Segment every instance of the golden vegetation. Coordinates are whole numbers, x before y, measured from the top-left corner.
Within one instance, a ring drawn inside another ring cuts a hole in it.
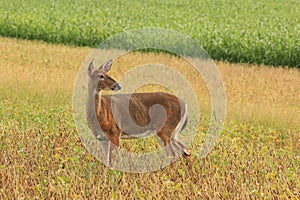
[[[193,169],[189,171],[183,159],[179,159],[174,168],[167,167],[160,171],[142,174],[123,173],[108,169],[88,153],[80,141],[72,120],[71,98],[73,84],[78,68],[91,49],[51,45],[38,42],[21,41],[13,39],[0,38],[0,92],[1,96],[0,113],[0,140],[0,199],[32,199],[36,198],[71,199],[159,199],[168,198],[172,199],[227,198],[263,198],[300,199],[299,169],[300,161],[300,72],[296,69],[275,68],[262,66],[238,65],[223,63],[217,63],[225,85],[227,98],[227,116],[223,134],[215,148],[206,158],[201,159],[194,157]],[[164,64],[171,62],[176,69],[187,64],[184,60],[158,54],[143,54],[135,53],[119,59],[113,65],[111,75],[117,79],[123,75],[128,67],[154,61]],[[194,77],[191,70],[181,71],[197,90],[197,97],[203,102],[202,107],[210,105],[208,94],[201,78]],[[192,147],[194,151],[199,150],[204,127],[199,127],[199,133]],[[140,90],[153,90],[149,86]]]

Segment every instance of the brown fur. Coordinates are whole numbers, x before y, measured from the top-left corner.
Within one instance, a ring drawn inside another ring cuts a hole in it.
[[[189,149],[176,138],[177,134],[183,129],[187,122],[187,115],[186,104],[175,96],[170,94],[160,92],[150,93],[119,94],[113,95],[100,95],[101,90],[117,90],[121,89],[118,83],[106,73],[110,68],[112,61],[107,62],[97,70],[93,70],[94,64],[92,60],[88,70],[89,82],[89,93],[87,105],[87,120],[90,128],[98,139],[107,139],[114,145],[108,145],[108,161],[110,166],[112,166],[113,157],[112,153],[115,147],[119,147],[120,143],[120,139],[125,138],[133,139],[131,138],[147,137],[152,132],[156,133],[163,145],[168,147],[166,150],[168,155],[173,157],[179,153],[189,157],[191,153]],[[102,131],[97,128],[96,122],[100,125]]]
[[[115,98],[114,103],[118,109],[128,109],[126,108],[122,108],[123,105],[126,105],[125,101],[129,98],[129,110],[130,116],[134,122],[143,128],[135,131],[144,132],[148,130],[160,131],[157,133],[159,137],[165,134],[168,138],[172,138],[172,132],[180,121],[182,116],[185,111],[185,107],[183,102],[173,95],[165,93],[158,92],[156,93],[135,93],[131,95],[124,94],[108,95],[103,95],[99,102],[99,96],[95,103],[101,104],[101,106],[97,105],[98,109],[96,113],[100,125],[104,132],[115,131],[123,135],[128,135],[133,136],[139,133],[134,133],[135,130],[127,131],[131,129],[127,127],[123,128],[122,126],[126,126],[126,122],[128,119],[122,117],[122,115],[118,116],[119,118],[115,120],[112,112],[112,98]],[[167,112],[166,120],[164,124],[160,121],[163,116],[159,116],[160,112],[155,113],[151,113],[150,110],[151,106],[156,104],[162,105]],[[152,117],[153,121],[150,121]]]

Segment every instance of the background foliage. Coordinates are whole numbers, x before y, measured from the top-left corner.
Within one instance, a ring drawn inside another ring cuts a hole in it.
[[[37,0],[33,1],[25,0],[16,0],[8,1],[0,0],[0,35],[28,39],[36,39],[54,43],[60,43],[84,46],[95,46],[108,37],[127,30],[146,27],[160,27],[174,30],[188,35],[197,40],[214,59],[232,62],[242,62],[299,67],[300,49],[299,30],[300,14],[300,2],[295,0],[277,1],[259,0],[255,2],[251,0],[239,1],[240,0],[210,1],[206,0],[188,1],[169,0],[165,1],[152,0],[148,1],[113,1],[81,0],[53,1]]]

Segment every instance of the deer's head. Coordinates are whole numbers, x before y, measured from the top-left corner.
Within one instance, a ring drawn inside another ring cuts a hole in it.
[[[98,94],[101,90],[108,90],[117,91],[121,89],[121,87],[114,79],[110,77],[107,73],[111,68],[112,64],[112,60],[110,60],[102,65],[97,69],[94,69],[94,61],[93,59],[89,65],[87,73],[88,73],[89,81],[89,88],[93,90],[94,88]]]

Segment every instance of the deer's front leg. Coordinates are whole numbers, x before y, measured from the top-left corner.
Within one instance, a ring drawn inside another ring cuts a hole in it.
[[[100,141],[100,144],[102,148],[101,156],[103,161],[105,165],[110,166],[110,149],[111,143],[108,139],[107,141]]]
[[[114,167],[116,163],[116,158],[118,154],[118,150],[120,138],[120,134],[115,134],[118,132],[112,131],[109,137],[108,148],[107,146],[108,152],[108,161],[109,167]]]
[[[118,147],[109,140],[107,141],[101,141],[102,152],[102,156],[104,164],[110,167],[114,167],[116,159],[116,155],[118,154]]]

